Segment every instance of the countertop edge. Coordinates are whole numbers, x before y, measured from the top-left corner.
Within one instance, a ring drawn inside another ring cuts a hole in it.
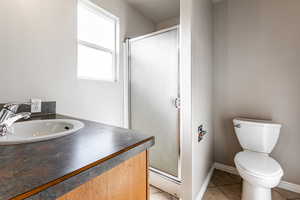
[[[153,136],[127,147],[104,158],[90,164],[84,167],[63,176],[57,179],[33,189],[24,193],[11,198],[11,200],[20,200],[24,199],[35,200],[41,199],[46,200],[53,200],[69,192],[84,183],[102,174],[128,159],[148,149],[154,145],[154,138]]]

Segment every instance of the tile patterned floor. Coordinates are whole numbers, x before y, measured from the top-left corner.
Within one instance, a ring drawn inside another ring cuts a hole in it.
[[[212,178],[202,200],[241,200],[242,184],[242,180],[239,176],[230,174],[219,170],[215,170],[213,174]],[[274,188],[272,191],[272,200],[300,200],[300,194],[292,192],[278,188]],[[178,200],[178,199],[156,188],[152,187],[151,186],[150,191],[151,191],[150,200]]]
[[[216,170],[215,170],[206,192],[204,195],[203,200],[241,200],[242,184],[242,180],[239,176],[230,174],[222,171]],[[272,191],[272,200],[300,200],[300,194],[299,194],[278,188],[274,188]]]

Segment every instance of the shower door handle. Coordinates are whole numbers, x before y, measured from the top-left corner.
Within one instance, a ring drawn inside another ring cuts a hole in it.
[[[174,100],[174,104],[175,108],[180,109],[180,98],[175,98]]]

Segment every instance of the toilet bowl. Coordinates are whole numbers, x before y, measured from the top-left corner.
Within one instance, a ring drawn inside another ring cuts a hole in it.
[[[243,180],[242,200],[271,200],[271,188],[276,187],[279,183],[283,175],[283,170],[278,162],[269,156],[277,142],[279,136],[281,125],[273,122],[258,120],[238,118],[233,120],[235,132],[244,151],[237,153],[234,159],[235,164],[238,171]]]
[[[235,157],[235,164],[240,175],[243,179],[243,189],[242,200],[271,200],[271,188],[272,188],[278,185],[283,175],[283,172],[281,167],[277,161],[265,154],[254,152],[249,151],[245,150],[247,151],[239,152]]]

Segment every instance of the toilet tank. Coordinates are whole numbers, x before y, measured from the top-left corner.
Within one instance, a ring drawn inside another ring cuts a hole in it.
[[[248,150],[263,153],[267,153],[267,154],[271,153],[276,144],[278,140],[281,127],[281,124],[275,123],[271,121],[260,120],[243,118],[235,118],[234,120],[233,118],[234,129],[240,144],[244,150]]]

